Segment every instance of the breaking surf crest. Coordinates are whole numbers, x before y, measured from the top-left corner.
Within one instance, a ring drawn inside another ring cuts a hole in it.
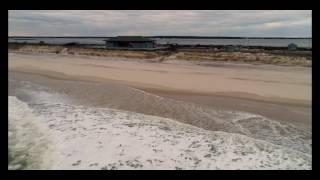
[[[48,165],[49,159],[47,159],[46,154],[51,151],[50,142],[50,132],[44,122],[41,122],[41,119],[34,114],[30,108],[26,103],[19,100],[13,96],[8,97],[9,110],[9,114],[8,141],[9,139],[8,148],[8,157],[9,155],[8,168],[9,170],[30,169],[45,169]]]

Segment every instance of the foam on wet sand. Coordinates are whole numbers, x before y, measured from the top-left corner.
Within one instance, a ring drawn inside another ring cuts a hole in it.
[[[48,127],[48,131],[51,136],[41,136],[51,141],[43,161],[39,162],[41,167],[41,163],[46,164],[47,169],[311,169],[311,158],[308,154],[272,144],[265,141],[258,140],[242,135],[216,131],[208,131],[169,119],[106,108],[94,108],[51,102],[35,104],[31,107],[14,97],[9,97],[9,120],[14,120],[12,126],[19,126],[16,121],[33,121],[25,123],[39,123]],[[27,133],[37,133],[27,126],[23,131]],[[34,121],[30,118],[25,118],[26,115],[36,117],[40,121]],[[38,139],[30,138],[25,143],[32,141],[37,145]]]

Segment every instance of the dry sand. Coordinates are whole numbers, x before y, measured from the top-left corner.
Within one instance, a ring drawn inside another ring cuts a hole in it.
[[[236,96],[252,99],[261,99],[278,102],[281,101],[294,102],[299,104],[310,105],[311,97],[311,68],[297,67],[285,67],[261,65],[229,65],[223,64],[217,67],[213,66],[209,67],[178,63],[174,61],[165,63],[152,63],[132,61],[127,61],[117,58],[94,58],[56,55],[37,55],[17,54],[9,53],[9,71],[29,72],[53,76],[59,76],[72,77],[81,80],[97,81],[106,80],[114,80],[124,82],[141,88],[150,89],[178,91],[206,94],[216,94]]]

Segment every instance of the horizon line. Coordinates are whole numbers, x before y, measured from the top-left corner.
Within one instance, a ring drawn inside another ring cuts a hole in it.
[[[230,38],[247,39],[245,38],[252,39],[258,38],[271,39],[312,39],[312,37],[297,37],[273,36],[269,36],[265,37],[261,36],[197,36],[171,35],[162,35],[148,36],[144,36],[140,35],[141,36],[144,37],[157,38]],[[8,36],[8,38],[13,38],[17,37],[18,38],[22,37],[27,38],[69,38],[108,38],[113,37],[122,36],[124,35],[118,35],[116,36]],[[139,36],[139,35],[135,35],[135,36]],[[125,36],[127,36],[126,34]]]

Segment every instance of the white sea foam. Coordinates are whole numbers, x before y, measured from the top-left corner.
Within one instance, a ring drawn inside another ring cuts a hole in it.
[[[47,101],[40,104],[36,104],[31,107],[14,97],[9,97],[9,124],[13,130],[9,132],[9,138],[12,142],[10,148],[14,150],[23,145],[25,154],[38,154],[38,158],[33,156],[27,159],[31,162],[30,169],[160,169],[311,169],[311,157],[307,154],[263,141],[254,139],[243,135],[216,131],[208,131],[170,119],[105,108],[94,108]],[[30,161],[37,158],[36,162]]]
[[[38,117],[34,115],[32,111],[27,104],[19,100],[15,97],[9,96],[9,129],[8,133],[9,145],[9,160],[8,169],[44,169],[48,168],[48,164],[50,160],[47,155],[51,150],[49,145],[51,140],[50,135],[51,133],[48,128],[46,123]]]

